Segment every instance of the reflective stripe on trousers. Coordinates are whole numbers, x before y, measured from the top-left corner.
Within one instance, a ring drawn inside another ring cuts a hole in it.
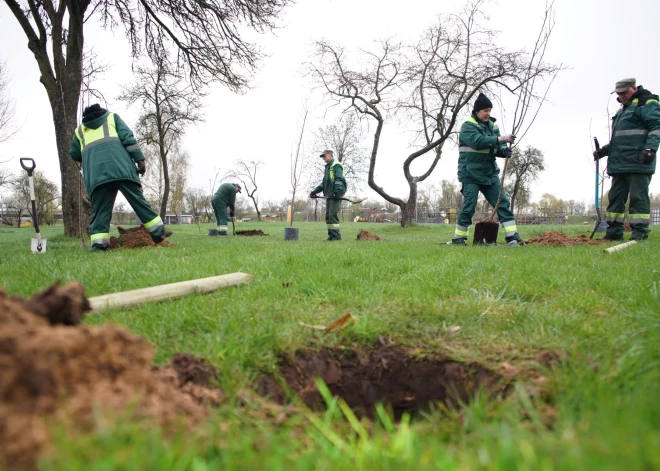
[[[91,235],[90,238],[92,245],[108,245],[110,241],[110,234],[108,233],[97,233]]]
[[[508,221],[501,224],[505,231],[505,236],[507,237],[514,236],[517,231],[516,221]]]
[[[624,221],[624,213],[608,212],[606,212],[606,221],[609,222],[618,222],[623,223]]]
[[[150,233],[153,232],[164,225],[160,216],[157,216],[157,217],[148,222],[144,223],[144,226]]]
[[[454,237],[452,237],[456,239],[461,238],[467,238],[469,234],[469,228],[466,226],[456,225]]]

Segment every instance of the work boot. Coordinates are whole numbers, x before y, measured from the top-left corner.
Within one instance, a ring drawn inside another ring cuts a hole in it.
[[[602,238],[598,238],[594,240],[605,241],[609,241],[614,242],[619,241],[623,241],[623,237],[619,238],[615,238],[603,237]]]
[[[468,244],[466,244],[466,239],[462,238],[456,238],[451,240],[452,245],[460,245],[464,246]]]
[[[93,244],[91,247],[91,252],[106,252],[109,246],[104,244]]]

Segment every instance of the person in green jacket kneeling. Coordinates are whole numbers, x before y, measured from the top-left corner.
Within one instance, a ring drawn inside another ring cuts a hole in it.
[[[641,86],[636,86],[636,78],[628,78],[617,82],[613,93],[617,93],[621,107],[612,120],[612,131],[610,142],[594,153],[595,160],[608,156],[607,170],[612,179],[606,216],[608,227],[604,240],[622,240],[624,231],[624,217],[626,203],[629,199],[629,221],[632,231],[631,240],[644,240],[648,239],[651,206],[649,192],[649,186],[656,167],[656,153],[660,144],[660,98]]]
[[[480,93],[474,104],[472,115],[464,121],[460,129],[459,140],[458,178],[462,185],[461,192],[465,198],[459,213],[452,243],[465,245],[480,191],[492,206],[496,204],[500,190],[499,169],[495,157],[510,158],[513,153],[506,143],[513,144],[516,136],[510,135],[501,136],[496,120],[490,116],[492,109],[492,103],[484,94]],[[504,230],[507,243],[513,242],[522,243],[516,227],[515,217],[510,210],[510,202],[506,193],[502,191],[502,197],[497,212],[498,218]]]
[[[222,183],[212,198],[212,204],[216,218],[219,236],[227,236],[227,228],[228,220],[227,209],[229,206],[229,217],[234,217],[236,193],[241,193],[241,186],[233,183]]]
[[[310,194],[310,198],[315,198],[317,193],[322,192],[324,196],[328,198],[326,201],[326,211],[325,218],[327,226],[328,236],[327,241],[337,241],[341,240],[340,226],[339,221],[338,214],[341,204],[340,198],[345,194],[347,188],[344,176],[344,171],[343,164],[333,158],[333,150],[325,150],[320,156],[326,164],[323,179],[321,185],[317,186]]]
[[[143,155],[131,130],[117,114],[108,112],[97,103],[84,109],[82,123],[75,129],[69,153],[73,161],[81,162],[85,189],[91,199],[92,209],[92,218],[89,226],[91,237],[92,251],[105,251],[109,246],[109,229],[114,204],[118,190],[122,193],[144,226],[148,230],[153,241],[159,243],[171,235],[171,231],[167,231],[159,215],[154,212],[144,197],[138,174],[144,175],[146,169]]]

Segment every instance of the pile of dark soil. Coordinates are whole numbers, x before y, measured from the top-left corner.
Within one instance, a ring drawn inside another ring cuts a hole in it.
[[[379,236],[373,233],[363,230],[362,230],[358,233],[356,241],[357,240],[381,240],[383,239]]]
[[[109,249],[126,248],[138,248],[154,246],[162,247],[174,245],[165,240],[158,244],[154,242],[148,232],[143,225],[137,227],[126,229],[122,227],[117,228],[120,234],[118,238],[114,236],[110,238],[110,244]]]
[[[412,414],[428,410],[435,404],[440,403],[455,406],[470,400],[478,390],[483,390],[494,396],[508,393],[510,388],[499,375],[475,363],[462,363],[444,358],[422,359],[414,358],[406,351],[396,347],[387,346],[360,353],[353,350],[329,349],[318,351],[298,351],[293,359],[280,359],[279,372],[286,383],[310,409],[317,410],[325,406],[314,381],[314,377],[320,377],[327,385],[333,395],[342,397],[359,416],[373,417],[375,405],[380,402],[392,407],[395,419],[399,420],[405,411]],[[287,402],[287,394],[272,376],[261,378],[257,388],[258,392],[281,404]]]
[[[531,238],[526,241],[528,245],[535,245],[553,247],[564,247],[578,245],[599,245],[608,241],[591,239],[586,235],[582,235],[575,237],[571,237],[559,231],[545,231],[542,235]]]
[[[99,410],[130,414],[130,418],[142,418],[167,428],[183,423],[191,426],[206,417],[207,404],[219,404],[224,398],[222,390],[209,388],[209,381],[215,378],[215,371],[211,365],[190,355],[176,355],[169,366],[152,369],[153,350],[147,341],[119,327],[114,326],[88,327],[78,325],[90,306],[79,283],[71,283],[62,288],[54,286],[28,299],[8,296],[0,289],[0,411],[0,467],[27,469],[34,467],[39,457],[49,446],[51,439],[46,423],[52,420],[65,424],[73,430],[86,431],[94,428],[99,419]]]
[[[236,231],[236,235],[247,236],[269,236],[261,230],[238,230],[240,231]]]

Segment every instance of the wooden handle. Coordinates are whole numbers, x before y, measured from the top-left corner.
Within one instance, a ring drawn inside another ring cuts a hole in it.
[[[89,301],[93,312],[100,312],[105,310],[137,305],[149,302],[154,302],[168,300],[186,296],[192,294],[209,293],[223,288],[250,283],[256,278],[252,275],[241,273],[234,273],[224,275],[180,282],[99,296],[90,298]]]
[[[602,250],[606,253],[611,253],[625,249],[637,243],[637,241],[633,240]]]

